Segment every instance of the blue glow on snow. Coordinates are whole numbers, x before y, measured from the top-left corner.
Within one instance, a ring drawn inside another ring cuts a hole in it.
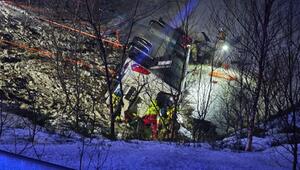
[[[66,170],[70,168],[68,168],[46,162],[41,161],[34,159],[29,158],[3,151],[0,151],[0,169],[3,170],[30,170],[28,169],[35,170]]]

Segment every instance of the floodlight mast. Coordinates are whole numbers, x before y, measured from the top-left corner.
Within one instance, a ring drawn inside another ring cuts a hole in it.
[[[181,93],[185,87],[185,83],[187,74],[189,61],[190,57],[191,49],[191,45],[187,45],[187,52],[186,56],[187,55],[184,66],[183,71],[184,71],[183,78],[180,91],[179,93]]]

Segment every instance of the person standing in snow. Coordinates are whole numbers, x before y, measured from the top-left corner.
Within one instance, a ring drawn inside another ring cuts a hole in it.
[[[146,114],[143,118],[143,122],[145,126],[150,125],[151,127],[152,139],[156,140],[158,137],[158,124],[157,120],[158,121],[157,117],[159,112],[159,108],[157,104],[157,102],[156,100],[152,100],[151,103],[146,112]]]
[[[146,116],[143,117],[144,126],[145,125],[151,125],[152,139],[157,139],[158,137],[158,129],[160,129],[163,139],[170,131],[170,122],[172,119],[173,114],[174,110],[173,104],[172,95],[161,91],[157,95],[156,99],[151,101],[151,103],[146,112]]]

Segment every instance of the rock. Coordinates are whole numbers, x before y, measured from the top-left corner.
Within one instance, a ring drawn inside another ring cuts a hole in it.
[[[29,109],[29,105],[24,103],[23,102],[20,106],[20,109],[27,110]]]
[[[21,58],[11,55],[6,57],[1,58],[1,62],[4,63],[14,63],[22,61],[21,60]]]
[[[9,33],[4,31],[5,32],[0,32],[0,40],[2,37],[3,40],[12,41],[13,41],[14,37],[13,35]]]

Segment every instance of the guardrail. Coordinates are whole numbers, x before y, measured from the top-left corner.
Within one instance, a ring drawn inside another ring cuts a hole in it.
[[[24,156],[17,154],[11,153],[6,151],[0,150],[0,165],[1,169],[34,169],[53,170],[74,170],[71,168],[59,165],[44,161]]]

